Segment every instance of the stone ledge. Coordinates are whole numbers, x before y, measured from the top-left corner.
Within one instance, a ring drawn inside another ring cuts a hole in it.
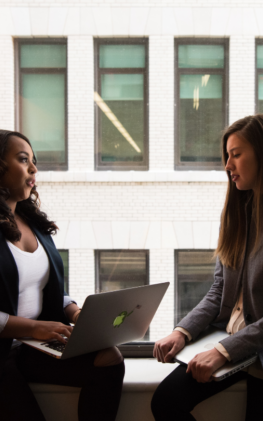
[[[111,182],[124,183],[133,182],[138,183],[143,182],[147,183],[160,182],[199,182],[220,183],[228,181],[225,171],[219,171],[213,170],[211,171],[78,171],[39,171],[37,174],[37,183],[51,183],[72,182],[107,183]]]

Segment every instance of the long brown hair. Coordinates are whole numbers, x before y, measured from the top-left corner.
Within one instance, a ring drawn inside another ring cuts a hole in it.
[[[8,170],[8,166],[5,160],[5,156],[8,150],[9,140],[10,136],[16,136],[21,138],[27,142],[33,151],[31,144],[27,137],[18,132],[4,130],[0,130],[0,229],[7,240],[14,242],[21,240],[21,233],[18,228],[13,214],[6,202],[10,195],[9,190],[1,186],[1,178]],[[43,232],[49,234],[55,234],[58,228],[53,221],[49,221],[46,214],[40,210],[40,201],[39,196],[35,184],[31,191],[30,197],[28,199],[18,202],[16,208],[16,213],[29,223],[32,222]],[[36,158],[34,154],[34,163],[36,163]]]
[[[256,229],[256,237],[253,251],[256,251],[258,244],[262,225],[261,220],[262,210],[261,193],[263,190],[263,114],[259,114],[252,116],[248,116],[237,121],[230,126],[224,131],[222,139],[222,160],[225,167],[228,159],[227,148],[227,141],[230,135],[235,134],[248,141],[253,147],[257,161],[258,166],[257,185],[254,191],[250,190],[244,191],[238,190],[232,179],[229,171],[227,171],[228,179],[228,187],[224,206],[221,217],[221,224],[219,236],[218,246],[215,252],[225,266],[236,269],[241,262],[245,252],[246,236],[246,205],[251,198],[254,213]]]

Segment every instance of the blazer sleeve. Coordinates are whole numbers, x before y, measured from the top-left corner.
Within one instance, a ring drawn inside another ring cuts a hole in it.
[[[219,313],[220,312],[222,297],[224,283],[223,274],[223,267],[218,257],[217,259],[214,274],[214,282],[209,291],[197,306],[182,319],[176,326],[186,329],[190,334],[193,340],[211,323],[215,320]]]

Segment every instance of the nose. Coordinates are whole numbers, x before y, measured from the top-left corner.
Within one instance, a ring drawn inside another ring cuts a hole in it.
[[[36,166],[32,161],[29,169],[30,174],[34,174],[38,172],[36,171],[38,171]]]
[[[226,171],[233,171],[234,167],[234,165],[230,157],[228,159],[225,167]]]

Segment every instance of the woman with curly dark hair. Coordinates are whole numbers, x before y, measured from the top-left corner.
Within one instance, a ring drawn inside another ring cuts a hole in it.
[[[63,290],[64,282],[62,261],[50,234],[55,234],[58,228],[53,221],[49,221],[46,214],[40,210],[40,202],[35,182],[36,166],[36,159],[29,140],[19,132],[0,130],[0,415],[6,421],[40,421],[44,418],[27,382],[40,382],[81,387],[78,409],[79,420],[106,421],[114,421],[120,399],[124,369],[122,356],[116,348],[110,348],[106,350],[64,360],[58,360],[20,343],[15,338],[30,337],[41,340],[56,339],[65,344],[65,337],[69,337],[73,328],[69,323],[75,323],[81,310],[77,305]]]

